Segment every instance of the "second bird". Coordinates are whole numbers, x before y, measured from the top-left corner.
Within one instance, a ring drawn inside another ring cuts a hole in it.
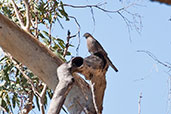
[[[83,36],[86,38],[87,42],[87,46],[88,50],[91,54],[96,54],[94,53],[101,52],[104,56],[106,60],[107,60],[109,65],[117,72],[118,72],[118,69],[116,68],[108,57],[108,56],[106,52],[98,41],[89,33],[85,33]]]

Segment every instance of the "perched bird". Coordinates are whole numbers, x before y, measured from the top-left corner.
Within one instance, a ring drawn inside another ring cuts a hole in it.
[[[89,33],[85,33],[83,36],[86,38],[88,51],[92,54],[95,54],[99,52],[103,54],[103,55],[106,59],[109,65],[117,72],[118,72],[118,70],[113,64],[109,58],[106,52],[98,41]]]

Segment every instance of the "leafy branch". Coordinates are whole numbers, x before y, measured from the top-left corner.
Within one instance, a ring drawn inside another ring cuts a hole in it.
[[[24,71],[22,70],[22,68],[21,68],[22,66],[18,64],[9,53],[5,53],[6,56],[9,57],[13,64],[14,64],[14,65],[19,70],[19,72],[21,72],[24,77],[29,83],[31,85],[33,92],[38,98],[39,99],[40,110],[41,110],[42,114],[45,114],[45,111],[44,111],[44,98],[46,93],[47,85],[43,83],[42,85],[43,85],[43,88],[40,94],[34,85],[33,81],[30,79],[30,77],[26,75]],[[25,112],[29,112],[32,108],[30,109],[30,107],[32,107],[32,103],[29,103],[29,105],[31,105],[31,106],[27,106],[27,108],[29,107],[29,109],[26,109],[26,110],[30,110]],[[28,100],[32,102],[33,99],[33,96],[31,97],[31,100]]]
[[[21,65],[18,64],[9,53],[5,53],[6,56],[10,58],[10,59],[14,65],[19,71],[20,72],[21,72],[25,79],[28,81],[32,88],[34,94],[38,97],[39,101],[40,109],[42,113],[43,114],[45,114],[44,107],[44,98],[46,93],[47,85],[43,83],[42,86],[43,84],[43,88],[40,94],[34,85],[33,81],[31,80],[29,76],[27,76],[23,70],[22,71]],[[24,109],[26,110],[25,112],[30,112],[29,111],[33,108],[29,108],[32,107],[32,104],[33,96],[28,100],[32,103],[29,103],[30,106],[24,106],[28,108],[28,109]],[[27,111],[28,110],[30,110],[28,111]]]

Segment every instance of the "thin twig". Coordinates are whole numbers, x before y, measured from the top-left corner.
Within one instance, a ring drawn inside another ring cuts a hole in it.
[[[11,2],[13,6],[14,10],[18,20],[19,20],[19,24],[22,26],[20,27],[24,29],[25,28],[24,23],[22,17],[19,12],[18,8],[14,1],[15,0],[11,0]]]
[[[36,8],[35,13],[35,33],[37,40],[38,38],[39,31],[38,26],[38,12]],[[37,5],[38,4],[38,0],[36,0]]]
[[[35,33],[37,40],[38,38],[38,16],[37,18],[38,15],[36,11],[35,22]]]
[[[170,69],[171,69],[171,65],[167,63],[165,63],[157,59],[157,57],[153,55],[150,51],[142,50],[137,50],[137,52],[141,52],[145,53],[149,56],[155,61],[164,66]]]
[[[52,23],[50,21],[49,32],[49,45],[51,48],[52,40],[51,35]]]
[[[43,84],[43,88],[40,94],[41,98],[42,97],[44,96],[46,92],[47,86],[45,83],[41,83]]]
[[[95,96],[96,98],[95,94],[94,90],[95,92],[94,88],[95,82],[94,84],[91,80],[90,82],[90,86],[92,94],[93,101],[94,107],[95,109],[97,114],[99,114],[98,106],[97,105],[96,100]]]
[[[129,37],[130,42],[132,42],[131,35],[131,31],[130,33],[131,29],[130,21],[124,16],[119,12],[118,13],[122,18],[126,24],[127,26]]]
[[[65,48],[63,53],[63,57],[65,57],[67,53],[69,46],[69,42],[71,38],[76,37],[76,35],[70,36],[70,34],[71,34],[69,30],[68,31],[67,36],[68,34],[67,39],[67,40]]]
[[[167,80],[168,84],[168,93],[167,106],[167,113],[165,114],[169,114],[169,113],[171,109],[171,74],[167,72],[165,73],[167,73],[169,77],[168,78],[168,82]]]
[[[106,2],[104,3],[100,3],[93,5],[77,5],[79,6],[68,4],[63,4],[63,6],[66,6],[74,8],[86,8],[90,7],[88,8],[93,7],[97,7],[98,6],[99,7],[103,5],[108,4]]]
[[[110,10],[107,10],[103,8],[99,7],[106,4],[106,2],[102,4],[88,5],[77,5],[79,6],[75,5],[67,4],[63,4],[63,6],[65,6],[75,8],[96,8],[104,12],[111,13],[116,13],[124,10],[127,9],[132,6],[135,5],[134,3],[127,6],[119,9],[117,10],[112,10],[114,11]]]
[[[96,24],[94,13],[92,6],[91,8],[90,6],[92,18],[94,26],[93,31],[94,33],[95,29],[95,22]]]
[[[142,96],[142,92],[141,92],[139,97],[138,106],[138,114],[141,114],[141,102]]]
[[[134,82],[141,81],[145,80],[145,79],[150,77],[153,70],[153,69],[157,69],[155,63],[149,71],[148,74],[147,74],[144,76],[140,78],[134,80]]]
[[[130,11],[124,10],[127,14],[132,15],[133,20],[132,24],[136,31],[140,34],[142,27],[142,23],[141,16],[137,13],[131,13]],[[138,23],[137,21],[137,17],[139,21]],[[139,24],[139,27],[136,25]]]
[[[70,18],[74,19],[75,22],[77,26],[78,30],[76,34],[74,35],[78,36],[78,44],[76,50],[77,54],[75,55],[78,55],[78,51],[80,46],[80,33],[81,27],[79,23],[75,17],[73,16],[67,16]]]
[[[141,16],[136,14],[135,12],[135,14],[131,13],[128,11],[126,10],[132,6],[136,5],[138,4],[133,3],[125,7],[123,7],[117,10],[107,10],[101,7],[102,6],[106,4],[106,1],[105,3],[101,3],[93,5],[79,5],[63,4],[63,5],[67,7],[76,8],[90,8],[91,10],[92,18],[95,25],[95,20],[94,15],[93,8],[95,8],[107,13],[118,13],[123,19],[127,26],[129,37],[130,42],[132,42],[131,38],[131,34],[130,32],[132,28],[133,26],[137,32],[140,33],[141,27],[142,27],[141,24],[142,24],[141,20]],[[133,16],[133,20],[132,18],[133,21],[131,21],[122,14],[125,13],[126,13]],[[137,19],[138,16],[140,23],[139,21],[140,27],[137,27],[136,23],[137,23],[136,19]]]
[[[30,7],[28,1],[29,0],[24,0],[24,2],[26,10],[26,24],[25,29],[28,33],[30,30],[30,21],[31,23],[30,15],[30,11],[29,13],[30,9]]]
[[[11,2],[13,6],[14,10],[18,20],[19,20],[19,23],[22,29],[26,30],[28,33],[30,30],[30,25],[31,23],[30,14],[29,10],[30,11],[28,0],[24,0],[24,2],[26,10],[26,25],[24,25],[23,17],[22,16],[19,11],[17,6],[14,0],[11,0]]]
[[[47,85],[43,83],[43,89],[40,94],[40,97],[37,98],[39,98],[39,102],[40,106],[41,114],[45,114],[44,105],[44,98],[46,93]]]
[[[60,18],[56,18],[58,22],[62,29],[64,29],[63,25],[62,24],[59,19]]]
[[[0,107],[0,111],[8,112],[5,110],[6,109],[1,106]]]

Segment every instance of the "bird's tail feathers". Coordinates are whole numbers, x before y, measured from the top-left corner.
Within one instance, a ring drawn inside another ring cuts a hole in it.
[[[108,62],[109,60],[109,64],[117,73],[118,71],[118,70],[113,64],[109,58],[107,56]]]

